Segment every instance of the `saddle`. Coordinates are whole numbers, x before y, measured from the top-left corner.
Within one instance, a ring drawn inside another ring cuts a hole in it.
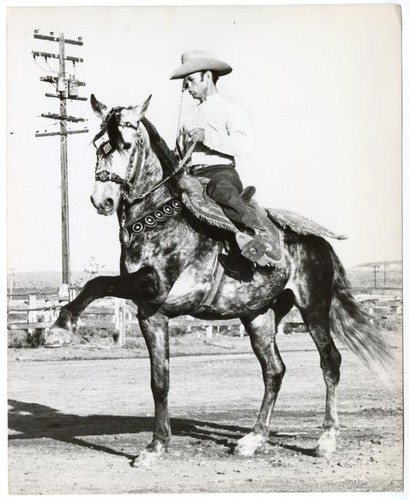
[[[207,178],[195,177],[186,175],[181,178],[180,183],[182,194],[182,202],[195,217],[206,224],[226,230],[234,234],[238,246],[243,256],[248,260],[261,266],[271,265],[281,259],[282,254],[281,245],[282,247],[281,233],[275,224],[269,219],[266,211],[260,207],[254,199],[255,188],[251,186],[244,189],[241,195],[253,220],[257,220],[260,228],[255,236],[251,236],[242,232],[228,219],[219,205],[208,196],[206,192]]]
[[[284,242],[296,241],[299,236],[311,235],[337,239],[346,239],[345,235],[337,234],[297,213],[288,210],[264,208],[259,206],[254,198],[255,188],[251,186],[244,189],[241,196],[247,206],[249,213],[261,224],[261,231],[253,237],[243,233],[227,218],[221,207],[206,194],[206,185],[209,179],[187,175],[183,175],[179,182],[181,190],[181,200],[183,204],[196,219],[210,226],[217,227],[233,233],[243,256],[253,262],[261,266],[269,265],[273,262],[275,266],[280,264],[283,258],[283,250]]]

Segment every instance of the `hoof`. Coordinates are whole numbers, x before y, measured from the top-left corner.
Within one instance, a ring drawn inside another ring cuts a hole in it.
[[[336,450],[336,439],[337,431],[334,429],[329,429],[323,433],[319,440],[317,444],[316,450],[316,456],[324,458],[330,458]]]
[[[150,467],[156,463],[166,450],[165,446],[161,443],[155,443],[154,445],[150,445],[142,452],[136,457],[132,463],[132,467],[137,468]]]
[[[238,440],[235,449],[235,453],[242,456],[249,456],[253,455],[265,445],[266,441],[265,437],[259,434],[250,433]]]
[[[61,347],[65,345],[69,345],[71,342],[72,334],[70,331],[57,326],[51,328],[47,334],[46,332],[46,337],[44,347],[50,348]]]

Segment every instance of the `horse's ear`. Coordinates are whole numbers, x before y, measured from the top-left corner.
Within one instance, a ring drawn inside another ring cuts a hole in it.
[[[107,113],[107,106],[97,100],[93,93],[92,95],[91,93],[90,100],[92,108],[95,113],[100,119],[104,119]]]
[[[144,102],[143,104],[139,105],[136,106],[132,108],[135,113],[137,115],[136,117],[137,121],[140,121],[144,117],[149,106],[149,105],[152,95],[150,95]]]
[[[142,116],[143,118],[149,106],[152,95],[152,93],[145,101],[141,106],[141,108],[140,112]]]

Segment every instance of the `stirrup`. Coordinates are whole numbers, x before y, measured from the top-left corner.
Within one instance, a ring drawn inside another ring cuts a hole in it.
[[[252,262],[257,264],[262,267],[267,266],[271,266],[275,265],[275,261],[267,255],[268,248],[268,244],[264,241],[262,237],[258,236],[253,237],[248,235],[244,233],[238,232],[236,235],[236,241],[240,249],[242,255],[246,258]]]

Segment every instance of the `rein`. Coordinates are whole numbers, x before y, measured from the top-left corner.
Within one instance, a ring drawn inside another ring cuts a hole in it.
[[[144,194],[140,196],[136,196],[131,202],[139,201],[143,200],[153,192],[155,191],[173,177],[183,168],[190,157],[194,149],[196,142],[194,142],[190,147],[182,159],[179,163],[177,167],[171,174],[164,178],[153,186],[149,191]]]

